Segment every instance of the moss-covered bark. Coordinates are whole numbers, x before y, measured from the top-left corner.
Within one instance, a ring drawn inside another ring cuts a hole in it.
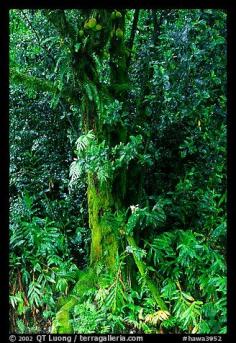
[[[105,219],[107,213],[112,214],[112,210],[115,206],[114,200],[112,196],[110,186],[106,184],[102,190],[99,184],[96,180],[96,176],[90,174],[88,177],[88,188],[87,192],[88,200],[89,224],[91,231],[91,242],[90,261],[91,265],[95,265],[99,261],[102,259],[107,267],[112,269],[115,265],[115,261],[118,251],[118,247],[117,238],[115,233],[113,229]]]
[[[75,305],[79,304],[85,292],[86,292],[91,288],[96,286],[96,281],[97,279],[95,270],[92,267],[81,272],[79,276],[79,279],[68,297],[61,299],[59,306],[60,308],[56,315],[52,325],[51,333],[64,333],[62,334],[69,333],[73,333],[73,326],[71,320],[71,314],[73,310]]]
[[[99,261],[103,261],[108,269],[112,270],[115,266],[115,262],[118,252],[118,241],[117,234],[112,226],[105,219],[107,215],[113,216],[115,211],[123,208],[123,201],[125,197],[126,189],[126,171],[121,171],[114,179],[102,187],[100,185],[96,178],[96,175],[88,174],[88,188],[87,192],[88,200],[89,224],[91,231],[91,236],[92,240],[91,244],[90,261],[91,265],[95,265]],[[110,66],[111,76],[110,85],[106,91],[106,94],[110,94],[111,98],[122,100],[125,95],[117,90],[119,85],[124,85],[128,79],[128,72],[126,66],[126,51],[124,43],[124,28],[125,18],[124,20],[125,11],[121,11],[122,15],[112,20],[110,13],[106,11],[107,21],[105,24],[107,34],[109,35],[110,43],[109,54],[110,52]],[[127,136],[127,130],[125,126],[120,123],[111,128],[104,126],[96,110],[96,104],[90,101],[87,104],[89,108],[87,110],[92,116],[94,123],[90,119],[90,123],[86,122],[86,127],[94,130],[98,140],[106,140],[107,144],[112,147],[121,142],[126,142]],[[92,78],[94,84],[99,88],[98,83],[98,76],[94,70]],[[107,39],[99,43],[105,48],[104,43]],[[117,32],[120,34],[119,38]]]

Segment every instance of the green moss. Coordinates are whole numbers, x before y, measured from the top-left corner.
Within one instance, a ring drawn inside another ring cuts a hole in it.
[[[59,335],[61,333],[65,334],[66,333],[73,333],[73,329],[71,324],[70,321],[69,312],[65,310],[63,311],[58,312],[57,316],[57,320],[59,324],[58,327],[58,331]]]
[[[63,304],[60,309],[57,313],[55,318],[53,322],[51,333],[73,333],[73,328],[70,319],[70,314],[76,304],[80,303],[81,299],[85,292],[86,292],[91,288],[95,286],[96,282],[96,272],[91,268],[86,270],[85,270],[80,273],[78,282],[77,282],[69,296],[65,298],[60,298],[60,302],[59,305]]]
[[[77,299],[74,297],[70,297],[70,300],[65,303],[57,313],[56,316],[55,320],[53,322],[51,333],[64,333],[62,334],[69,333],[73,333],[73,328],[71,324],[70,317],[70,312],[73,308],[77,302]]]
[[[78,301],[82,297],[85,292],[86,292],[91,288],[96,286],[96,274],[94,270],[95,269],[90,268],[81,272],[81,274],[78,281],[74,287],[72,294],[77,297]]]
[[[59,309],[64,305],[66,305],[64,304],[68,301],[67,297],[66,297],[63,296],[59,297],[57,304],[57,308]]]
[[[90,257],[90,262],[92,266],[96,264],[99,260],[103,259],[108,268],[112,268],[116,258],[117,254],[118,247],[116,235],[113,229],[104,219],[104,214],[111,213],[112,215],[112,210],[114,207],[114,202],[109,185],[106,185],[104,189],[100,189],[93,176],[90,174],[88,177],[88,189],[87,193],[88,197],[89,224],[91,231],[91,237],[92,239]]]

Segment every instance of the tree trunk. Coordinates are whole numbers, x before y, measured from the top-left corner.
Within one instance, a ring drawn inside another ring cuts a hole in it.
[[[104,262],[108,269],[113,270],[118,251],[118,245],[117,238],[113,229],[108,223],[105,219],[107,213],[112,214],[112,208],[116,207],[113,199],[109,185],[105,185],[105,189],[101,189],[97,184],[96,176],[90,174],[88,177],[88,188],[87,192],[88,200],[89,222],[89,226],[91,230],[91,241],[90,262],[91,266],[95,266],[97,262],[102,261]]]
[[[99,116],[98,103],[104,102],[108,97],[110,102],[117,100],[123,103],[123,111],[125,106],[129,80],[127,63],[129,54],[124,42],[125,18],[125,9],[118,12],[113,12],[113,17],[110,10],[92,10],[92,16],[103,28],[101,33],[94,33],[88,29],[88,35],[86,40],[81,39],[79,50],[75,51],[71,32],[64,33],[67,26],[66,18],[63,12],[58,11],[47,16],[64,36],[70,35],[71,48],[73,59],[73,71],[77,85],[78,96],[81,100],[83,130],[85,134],[90,130],[92,130],[98,144],[105,140],[105,145],[111,148],[122,143],[127,143],[128,130],[124,123],[120,123],[107,127]],[[71,333],[73,329],[70,323],[70,312],[78,301],[85,290],[95,285],[97,277],[96,268],[99,263],[106,267],[107,272],[114,273],[118,254],[120,233],[125,226],[125,220],[116,222],[118,213],[126,209],[125,202],[127,183],[126,170],[120,170],[114,178],[110,178],[105,184],[101,184],[95,172],[89,171],[87,178],[87,191],[89,222],[91,233],[90,267],[82,273],[70,296],[65,301],[57,314],[53,324],[52,333]],[[110,69],[110,84],[106,86],[100,84],[94,52],[98,57],[102,56],[107,47],[109,41]],[[154,285],[147,277],[147,285],[160,307],[166,309],[157,292]],[[134,259],[139,272],[144,276],[145,264]],[[134,29],[137,25],[138,16],[138,11],[134,18]],[[135,241],[129,237],[127,243],[134,245]],[[133,42],[135,29],[133,30],[129,41]]]
[[[124,207],[122,203],[124,198],[126,186],[126,174],[123,170],[117,178],[109,182],[102,188],[95,174],[90,173],[88,176],[88,188],[87,192],[88,200],[89,224],[91,231],[91,243],[90,260],[91,266],[95,266],[97,262],[102,260],[105,264],[108,270],[113,270],[118,252],[118,236],[114,229],[106,220],[107,215],[112,217],[116,216],[114,212]],[[125,11],[121,11],[122,17],[117,17],[112,23],[109,34],[112,32],[109,51],[110,55],[110,66],[111,74],[110,85],[104,90],[105,94],[109,94],[112,101],[119,100],[124,100],[125,92],[118,87],[128,82],[128,72],[126,66],[126,61],[127,57],[123,34],[124,34],[125,15]],[[106,144],[111,147],[122,142],[126,142],[127,132],[126,127],[120,124],[108,129],[100,120],[97,111],[95,102],[92,107],[94,111],[93,116],[95,119],[95,125],[91,122],[86,124],[89,128],[93,130],[97,138],[102,140],[106,139]],[[96,72],[94,72],[92,78],[94,85],[98,88],[98,84]],[[114,184],[118,182],[118,187],[116,187],[116,192],[114,192]],[[120,36],[117,36],[118,29]],[[101,95],[101,102],[103,100]],[[96,70],[94,65],[94,71]]]

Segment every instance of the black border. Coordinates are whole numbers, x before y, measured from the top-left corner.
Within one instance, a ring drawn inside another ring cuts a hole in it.
[[[0,228],[0,235],[1,253],[0,262],[3,269],[0,275],[1,294],[2,298],[0,302],[1,306],[0,312],[2,316],[0,320],[0,338],[4,343],[9,341],[8,297],[9,295],[8,259],[9,253],[8,245],[9,235],[8,236],[9,212],[8,184],[9,176],[9,145],[8,141],[9,133],[8,117],[9,89],[9,10],[15,8],[50,8],[54,9],[59,8],[69,9],[78,8],[171,8],[175,9],[188,8],[217,8],[227,11],[227,56],[228,68],[227,101],[228,105],[227,138],[228,147],[227,160],[227,175],[228,197],[227,201],[228,215],[227,244],[228,284],[228,333],[224,335],[220,335],[223,341],[227,341],[231,342],[236,341],[236,269],[234,265],[234,252],[236,241],[234,241],[234,236],[236,229],[234,226],[236,213],[236,201],[234,189],[234,180],[236,176],[236,170],[234,160],[236,158],[235,147],[235,143],[236,131],[235,119],[234,82],[236,78],[234,66],[236,62],[236,56],[234,46],[236,42],[235,38],[236,34],[235,30],[236,12],[231,1],[196,1],[193,3],[187,0],[177,1],[164,0],[131,2],[123,1],[105,1],[98,3],[86,2],[69,0],[65,1],[58,0],[38,1],[30,1],[26,0],[10,1],[5,0],[1,8],[0,24],[2,25],[1,32],[1,67],[2,83],[0,91],[2,109],[0,117],[0,154],[1,158],[0,179],[0,197],[2,206],[0,212],[1,217]],[[213,337],[219,335],[192,335],[188,334],[150,335],[142,335],[145,340],[154,337],[158,337],[158,340],[171,340],[174,342],[182,342],[182,336],[201,337]]]
[[[0,265],[3,269],[0,274],[0,281],[1,289],[0,293],[1,297],[0,303],[2,307],[0,311],[2,317],[0,320],[0,334],[3,338],[3,342],[8,342],[8,327],[9,323],[8,314],[9,303],[8,305],[9,290],[8,286],[9,282],[8,267],[8,260],[9,252],[8,245],[9,237],[8,233],[9,211],[8,186],[9,175],[8,171],[9,165],[8,123],[9,83],[8,81],[9,77],[9,72],[8,65],[9,67],[8,56],[9,47],[8,32],[8,10],[5,5],[4,8],[3,15],[1,11],[0,19],[1,17],[0,23],[2,27],[0,31],[1,37],[1,51],[0,55],[1,59],[1,80],[2,82],[0,90],[1,101],[2,109],[0,117],[0,154],[2,162],[0,168],[0,194],[1,206],[0,215],[1,219],[0,226],[0,245],[1,243],[0,252],[1,252],[0,259]]]

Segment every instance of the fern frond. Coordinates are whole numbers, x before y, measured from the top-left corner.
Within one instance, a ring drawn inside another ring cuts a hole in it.
[[[95,135],[94,135],[92,130],[89,130],[87,134],[83,135],[82,135],[77,139],[76,143],[76,147],[79,154],[84,150],[87,148],[91,141],[93,141],[95,139]]]

